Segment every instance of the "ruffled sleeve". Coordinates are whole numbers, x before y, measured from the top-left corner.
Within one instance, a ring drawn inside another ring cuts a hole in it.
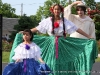
[[[37,61],[40,57],[41,59],[41,51],[39,50],[41,50],[39,46],[35,45],[35,58]]]
[[[25,47],[25,44],[21,44],[18,46],[17,46],[15,50],[14,49],[15,54],[12,58],[13,60],[20,59],[21,60],[29,58],[33,58],[37,60],[40,58],[41,58],[41,54],[40,47],[35,44],[36,43],[31,43],[30,45],[29,43],[30,49],[28,51]]]
[[[68,5],[68,6],[64,8],[64,17],[69,20],[72,21],[73,21],[74,17],[74,13],[73,15],[71,11],[72,6],[70,5]]]
[[[21,52],[17,52],[21,49],[20,46],[20,45],[16,47],[14,51],[15,53],[15,55],[11,58],[14,60],[20,59],[21,54],[19,53]]]
[[[70,34],[74,32],[78,29],[75,24],[68,20],[64,19],[65,27],[65,29],[66,33]]]
[[[39,32],[42,33],[46,34],[48,29],[48,18],[43,20],[42,20],[37,27],[36,27]]]

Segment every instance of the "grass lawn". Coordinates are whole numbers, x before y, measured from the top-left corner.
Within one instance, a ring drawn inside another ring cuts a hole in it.
[[[96,62],[100,62],[100,57],[95,60]]]
[[[10,52],[2,52],[2,62],[9,62],[9,58]],[[96,59],[96,62],[100,62],[100,57]]]
[[[10,52],[2,52],[2,62],[9,62],[9,58]]]

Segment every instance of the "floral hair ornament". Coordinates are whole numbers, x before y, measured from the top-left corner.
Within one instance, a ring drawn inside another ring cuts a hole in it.
[[[50,12],[53,13],[53,6],[50,7]]]
[[[50,12],[53,13],[53,11],[54,7],[58,5],[61,9],[62,14],[64,11],[64,7],[58,4],[55,4],[50,7]]]
[[[25,45],[25,49],[29,50],[30,48],[30,46],[26,44]]]

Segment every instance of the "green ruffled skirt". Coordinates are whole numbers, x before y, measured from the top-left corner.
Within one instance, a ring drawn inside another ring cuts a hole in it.
[[[97,44],[96,45],[96,40],[90,39],[82,39],[69,37],[63,38],[65,37],[59,37],[58,42],[58,57],[56,60],[55,53],[55,37],[53,36],[43,36],[35,35],[33,39],[33,43],[34,41],[41,49],[42,54],[42,58],[51,69],[52,70],[53,70],[54,75],[90,75],[93,64],[98,55]],[[10,62],[15,62],[12,59],[12,58],[14,55],[14,50],[18,45],[19,44],[22,42],[22,34],[17,33],[14,41],[10,55]]]

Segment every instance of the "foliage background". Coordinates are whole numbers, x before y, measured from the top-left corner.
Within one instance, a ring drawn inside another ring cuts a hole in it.
[[[28,28],[29,29],[34,27],[38,25],[39,22],[43,19],[48,17],[52,15],[49,10],[50,6],[51,6],[56,3],[58,3],[62,5],[64,7],[73,2],[70,0],[68,1],[70,2],[66,2],[66,0],[47,0],[44,2],[44,6],[40,6],[36,13],[36,15],[32,15],[28,16],[24,14],[23,16],[17,15],[15,13],[16,9],[11,7],[11,5],[6,3],[2,3],[2,0],[0,0],[0,14],[3,14],[3,17],[12,18],[20,18],[18,22],[19,24],[14,26],[14,29],[17,31],[12,32],[12,35],[11,33],[10,37],[12,41],[11,42],[3,41],[2,42],[2,48],[3,52],[10,52],[11,48],[12,48],[12,44],[15,37],[16,33],[20,31]],[[91,8],[90,14],[86,14],[88,15],[93,19],[95,24],[96,30],[96,35],[97,39],[96,37],[98,44],[99,52],[100,54],[100,2],[96,3],[95,0],[84,0],[85,4]],[[72,13],[76,14],[75,8],[73,6],[72,11]],[[6,56],[7,55],[8,58],[9,56],[8,57],[9,54],[3,54],[3,56]],[[5,59],[8,59],[4,57],[2,57]],[[99,12],[97,11],[98,9],[99,11]],[[96,10],[95,12],[93,11]]]

